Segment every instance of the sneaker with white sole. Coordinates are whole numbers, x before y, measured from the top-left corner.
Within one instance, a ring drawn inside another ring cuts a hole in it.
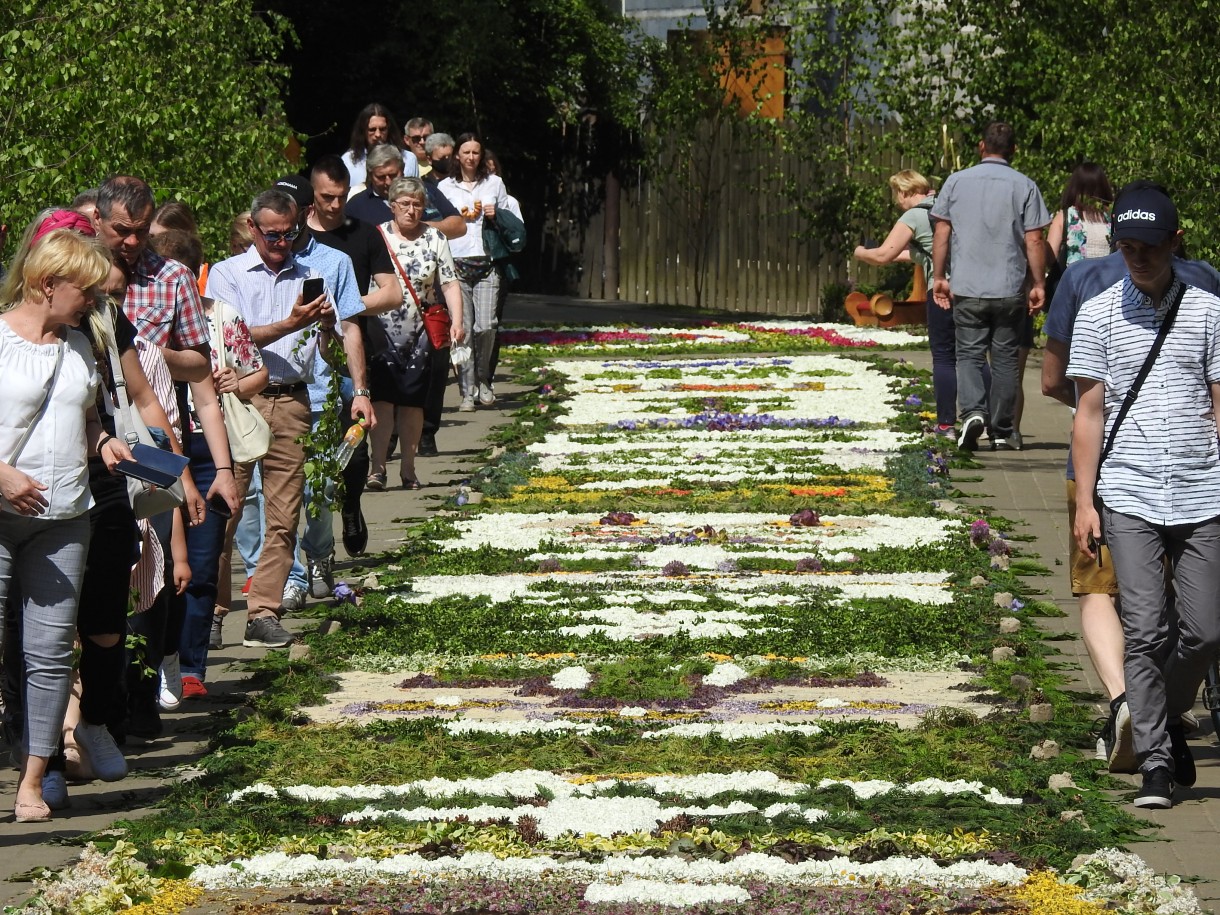
[[[252,619],[247,622],[243,643],[243,647],[277,649],[287,648],[295,641],[294,636],[284,628],[276,616],[267,616]]]
[[[488,406],[494,405],[496,401],[495,394],[487,384],[480,384],[478,390],[478,401],[481,405]]]
[[[1168,767],[1158,766],[1143,774],[1142,785],[1133,802],[1136,807],[1147,809],[1170,809],[1173,804],[1173,779]]]
[[[1112,734],[1107,744],[1108,770],[1113,773],[1133,773],[1139,768],[1134,743],[1131,718],[1125,692],[1111,702],[1110,721],[1106,729]]]
[[[334,591],[334,579],[333,575],[334,555],[333,553],[328,556],[315,559],[307,557],[307,572],[310,584],[310,594],[314,599],[323,600],[332,596]]]
[[[976,450],[980,438],[984,430],[986,422],[982,414],[975,413],[968,416],[963,421],[957,442],[958,447],[970,451]]]
[[[281,611],[286,614],[299,611],[305,607],[308,595],[308,590],[304,586],[288,581],[285,586],[282,597]]]
[[[474,412],[476,408],[473,394],[468,394],[463,397],[458,408],[459,412]]]
[[[125,777],[128,771],[127,763],[109,731],[105,725],[93,725],[81,720],[74,729],[74,738],[77,746],[88,759],[90,766],[96,777],[103,781],[118,781]]]
[[[175,711],[180,705],[182,696],[181,673],[179,655],[175,653],[164,657],[159,669],[160,677],[158,700],[160,707],[166,711]]]

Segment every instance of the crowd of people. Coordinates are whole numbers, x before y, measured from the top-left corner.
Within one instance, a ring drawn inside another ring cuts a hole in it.
[[[1102,166],[1083,162],[1070,174],[1053,218],[1036,184],[1011,166],[1017,143],[1011,126],[997,121],[986,128],[978,147],[980,163],[949,176],[938,194],[918,172],[900,171],[889,183],[903,215],[881,246],[856,248],[856,258],[875,265],[913,259],[931,279],[927,309],[938,432],[975,452],[986,434],[992,450],[1021,450],[1021,389],[1036,314],[1046,309],[1042,391],[1075,411],[1067,474],[1071,585],[1080,605],[1082,636],[1110,704],[1096,751],[1112,771],[1142,775],[1133,803],[1142,808],[1171,808],[1174,785],[1193,786],[1197,776],[1188,734],[1197,724],[1192,711],[1201,684],[1220,647],[1220,615],[1212,602],[1220,586],[1220,297],[1220,274],[1207,263],[1184,258],[1178,209],[1166,189],[1149,181],[1135,180],[1115,193]]]
[[[369,541],[361,494],[388,488],[386,467],[397,437],[402,488],[424,487],[417,458],[435,456],[449,371],[457,371],[461,411],[493,406],[496,339],[506,294],[504,250],[484,240],[502,234],[523,240],[520,206],[507,193],[494,156],[474,133],[439,134],[424,117],[409,120],[405,135],[386,106],[372,103],[359,113],[346,154],[321,156],[302,174],[287,175],[260,193],[231,224],[229,257],[209,265],[194,214],[180,201],[157,201],[146,181],[121,174],[34,218],[8,261],[0,293],[0,366],[10,392],[0,403],[0,604],[6,605],[2,686],[5,732],[21,774],[14,809],[18,822],[43,822],[68,803],[67,778],[117,781],[127,775],[126,740],[161,736],[161,712],[206,694],[208,651],[223,647],[223,619],[233,605],[231,560],[235,544],[246,572],[244,646],[279,650],[294,641],[280,619],[334,590],[335,534],[330,511],[306,512],[306,443],[340,392],[340,421],[369,431],[342,470],[341,537],[348,555],[362,555]],[[164,450],[179,455],[180,474],[159,478]]]

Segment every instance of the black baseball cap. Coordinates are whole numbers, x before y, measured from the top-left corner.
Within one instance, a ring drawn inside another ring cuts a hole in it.
[[[282,177],[275,182],[273,187],[286,192],[293,198],[299,209],[303,210],[314,203],[314,194],[312,186],[309,180],[299,175],[294,174]]]
[[[1112,220],[1112,237],[1114,241],[1129,239],[1152,245],[1159,245],[1175,234],[1179,227],[1178,210],[1163,187],[1149,185],[1142,185],[1123,190],[1115,202]]]

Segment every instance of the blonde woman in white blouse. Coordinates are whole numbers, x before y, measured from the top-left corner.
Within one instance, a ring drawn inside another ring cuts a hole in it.
[[[462,400],[459,410],[467,412],[475,410],[475,400],[486,407],[496,403],[492,385],[492,368],[497,327],[496,309],[500,279],[483,246],[482,231],[485,218],[494,218],[496,209],[509,206],[503,179],[489,172],[481,141],[474,133],[463,133],[456,139],[458,174],[441,181],[438,187],[467,221],[467,230],[464,236],[450,240],[450,246],[462,292],[465,323],[473,343],[473,359],[461,366],[459,384]]]
[[[5,604],[11,589],[20,593],[20,601],[10,612],[20,612],[25,663],[25,700],[21,772],[14,809],[18,823],[50,820],[51,810],[42,797],[42,782],[48,760],[57,751],[68,698],[79,595],[89,539],[89,456],[99,452],[109,468],[132,456],[126,445],[103,431],[94,406],[99,377],[91,348],[85,336],[75,329],[94,305],[97,285],[109,275],[110,257],[101,243],[78,232],[63,211],[55,211],[30,232],[0,292],[0,370],[5,380],[5,395],[0,402],[0,604]]]

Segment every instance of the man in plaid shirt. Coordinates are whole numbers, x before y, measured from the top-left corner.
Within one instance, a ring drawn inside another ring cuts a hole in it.
[[[161,257],[148,247],[149,230],[154,212],[154,199],[151,189],[143,180],[130,176],[115,176],[106,181],[99,189],[95,222],[100,238],[130,275],[124,310],[143,338],[161,348],[172,377],[177,381],[202,381],[211,375],[208,326],[201,304],[195,278],[183,264]]]

